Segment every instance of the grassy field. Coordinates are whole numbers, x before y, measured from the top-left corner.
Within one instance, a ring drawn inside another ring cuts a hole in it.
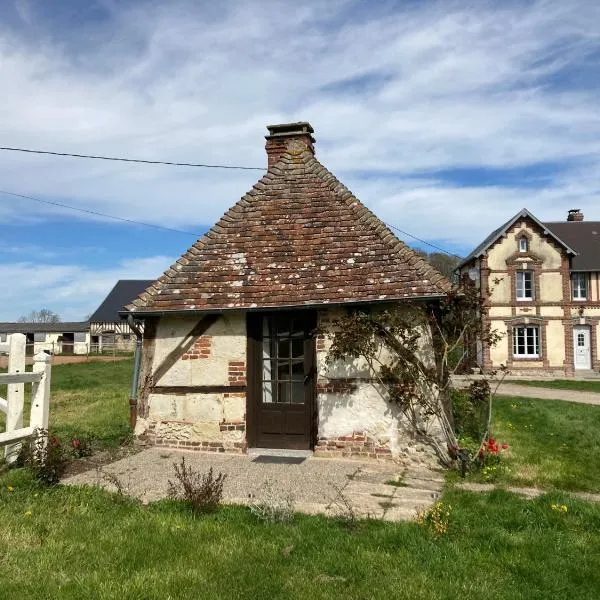
[[[512,383],[536,387],[541,387],[553,389],[560,389],[578,391],[584,391],[600,393],[600,381],[557,380],[542,381],[516,380],[507,380],[507,383]]]
[[[52,366],[50,427],[60,438],[70,439],[71,435],[92,435],[101,447],[115,447],[132,434],[128,422],[128,395],[133,366],[133,360],[121,360],[114,362],[89,362],[74,364],[58,365]],[[4,414],[0,412],[0,430],[4,428]],[[0,395],[5,397],[6,386],[0,386]],[[26,385],[26,398],[32,386]],[[29,404],[27,403],[25,414],[28,420]]]
[[[534,486],[543,488],[600,493],[600,407],[558,401],[500,397],[494,403],[493,435],[500,442],[507,442],[510,447],[502,461],[510,470],[497,472],[494,482],[519,486]]]
[[[179,505],[167,500],[145,506],[93,488],[61,487],[46,491],[35,488],[23,472],[13,472],[0,488],[0,555],[2,562],[0,582],[3,597],[14,599],[189,599],[325,599],[336,598],[487,599],[597,599],[600,588],[600,507],[555,493],[530,502],[499,490],[488,495],[447,491],[443,501],[452,506],[448,532],[438,537],[415,523],[362,522],[356,529],[323,517],[296,516],[290,524],[267,524],[257,521],[244,507],[225,507],[215,514],[195,519]],[[567,506],[567,511],[552,509],[552,504]]]

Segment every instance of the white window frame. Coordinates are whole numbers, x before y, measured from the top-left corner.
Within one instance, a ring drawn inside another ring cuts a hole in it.
[[[577,273],[572,273],[572,298],[576,301],[580,301],[587,300],[588,290],[588,273],[579,273],[575,272]]]
[[[520,270],[516,272],[515,280],[516,292],[516,297],[517,301],[533,301],[534,297],[535,290],[534,279],[534,272],[531,270]],[[530,294],[528,297],[526,294],[526,278],[528,274],[530,278]]]
[[[541,334],[539,325],[521,325],[513,327],[513,357],[517,358],[540,359],[540,338]],[[520,352],[519,346],[522,346],[522,352]]]
[[[519,252],[527,252],[528,250],[528,241],[526,237],[522,237],[520,238],[519,239]]]

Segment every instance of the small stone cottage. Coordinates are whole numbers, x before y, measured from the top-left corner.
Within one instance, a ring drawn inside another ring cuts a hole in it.
[[[392,457],[407,441],[400,414],[378,392],[368,370],[355,363],[327,366],[328,329],[340,312],[355,307],[375,307],[408,300],[436,301],[450,289],[448,281],[401,241],[315,158],[313,130],[308,122],[269,126],[266,145],[269,170],[228,212],[166,272],[126,308],[129,319],[145,322],[137,407],[136,433],[154,444],[223,452],[245,452],[250,448],[313,449],[323,454]]]

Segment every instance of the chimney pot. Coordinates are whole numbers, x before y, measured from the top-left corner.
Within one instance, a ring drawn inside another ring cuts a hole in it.
[[[580,209],[570,209],[568,212],[567,221],[572,222],[580,222],[584,220],[584,216]]]
[[[268,168],[272,167],[288,149],[288,144],[293,140],[299,140],[306,146],[307,150],[314,155],[314,148],[315,140],[311,133],[315,133],[309,122],[296,122],[283,124],[267,125],[269,135],[265,136],[266,140],[266,150],[268,158]]]

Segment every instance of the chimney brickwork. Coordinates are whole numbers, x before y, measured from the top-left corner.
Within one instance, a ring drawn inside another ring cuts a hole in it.
[[[580,222],[584,220],[584,216],[580,209],[572,209],[568,211],[567,221],[572,222]]]
[[[273,125],[267,125],[269,135],[265,136],[266,140],[266,150],[268,158],[268,168],[271,168],[288,148],[288,146],[292,140],[298,140],[304,143],[310,152],[314,155],[314,148],[315,140],[312,134],[314,131],[311,125],[307,122],[292,123]]]

